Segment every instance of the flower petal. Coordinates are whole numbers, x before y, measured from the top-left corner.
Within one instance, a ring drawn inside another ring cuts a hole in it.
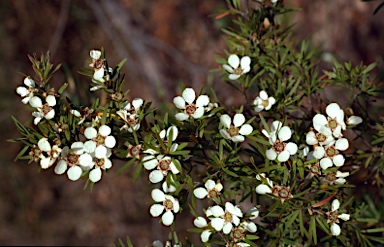
[[[210,230],[204,230],[201,234],[201,239],[203,243],[204,241],[204,243],[208,241],[210,236],[212,233]]]
[[[224,225],[224,219],[220,218],[215,218],[211,220],[211,226],[217,231],[221,231]]]
[[[290,142],[286,144],[285,150],[289,152],[290,155],[293,155],[297,153],[298,148],[297,144],[293,143],[294,142]]]
[[[175,116],[175,118],[179,121],[184,121],[188,119],[189,117],[190,116],[184,113],[177,113]]]
[[[341,229],[339,225],[335,223],[332,223],[331,227],[330,228],[331,232],[333,236],[337,236],[340,235],[341,231]]]
[[[205,188],[199,187],[200,188],[196,188],[193,192],[196,197],[200,199],[201,199],[205,198],[208,194],[208,192]]]
[[[235,80],[239,78],[240,78],[241,75],[234,74],[230,74],[229,77],[230,80]]]
[[[242,69],[244,70],[248,68],[249,66],[250,68],[251,60],[249,56],[245,56],[241,58],[240,63]],[[245,73],[247,72],[242,72]]]
[[[37,96],[33,96],[29,101],[30,105],[33,107],[38,108],[42,107],[43,103],[42,105],[42,100]]]
[[[222,228],[224,234],[228,234],[232,231],[233,225],[232,227],[232,223],[229,222],[227,223],[223,226],[223,230]]]
[[[149,179],[151,182],[152,183],[157,183],[161,182],[164,178],[164,177],[163,173],[159,170],[153,170],[149,175]]]
[[[95,150],[95,157],[99,159],[101,159],[107,156],[107,148],[105,146],[99,145],[101,146],[97,146]]]
[[[108,136],[105,138],[104,145],[109,148],[113,148],[116,144],[116,140],[114,136]]]
[[[347,124],[352,125],[357,125],[363,122],[363,119],[361,117],[357,116],[352,116],[347,119]]]
[[[74,181],[78,180],[81,176],[82,172],[82,169],[78,166],[73,166],[69,168],[67,172],[68,178],[73,181]]]
[[[286,150],[282,151],[284,152],[279,153],[277,157],[278,161],[283,162],[287,161],[289,159],[290,155],[290,153]]]
[[[98,133],[103,136],[106,137],[110,135],[111,133],[111,129],[110,127],[106,125],[101,125],[103,126],[100,126]]]
[[[183,98],[184,97],[178,96],[174,98],[173,101],[173,102],[177,108],[181,109],[185,109],[186,102],[185,101]]]
[[[343,214],[338,215],[338,218],[343,219],[341,220],[348,221],[350,219],[350,215],[348,214],[343,213]]]
[[[45,98],[47,99],[45,99],[49,106],[51,106],[51,107],[56,105],[56,99],[53,95],[49,95]]]
[[[282,126],[284,127],[281,127],[278,133],[278,136],[281,141],[285,141],[290,139],[292,134],[292,133],[291,129],[287,126]]]
[[[172,212],[170,211],[166,212],[165,212],[162,217],[162,223],[167,226],[169,226],[173,223],[174,219],[174,216]]]
[[[327,157],[323,158],[320,161],[320,165],[322,169],[326,169],[333,166],[333,163],[331,159]]]
[[[198,107],[207,106],[209,104],[209,100],[210,101],[208,96],[206,95],[201,95],[197,98],[195,106]]]
[[[136,98],[132,100],[132,104],[133,106],[136,110],[140,108],[143,104],[143,99],[139,98]]]
[[[212,207],[211,206],[210,211],[214,217],[218,217],[223,216],[225,212],[224,212],[223,208],[217,205]]]
[[[253,129],[253,127],[249,124],[246,124],[242,125],[239,131],[240,134],[243,135],[248,135],[252,133]]]
[[[226,64],[224,64],[223,67],[227,72],[232,73],[234,72],[234,69],[230,66]]]
[[[34,80],[30,79],[32,78],[26,77],[23,82],[25,83],[23,84],[29,87],[29,88],[34,87],[35,87],[35,83]]]
[[[339,105],[336,103],[332,103],[330,104],[326,107],[326,111],[327,115],[331,117],[331,118],[335,118],[339,113],[340,109],[341,110]]]
[[[231,118],[228,116],[230,115],[224,114],[220,116],[220,121],[226,128],[230,128],[231,122]]]
[[[334,199],[332,202],[331,209],[331,211],[334,211],[339,209],[340,205],[340,201],[338,199]]]
[[[182,96],[184,99],[188,104],[192,104],[196,97],[195,91],[191,88],[187,88],[182,92]]]
[[[270,187],[264,184],[261,184],[256,187],[256,192],[259,194],[263,194],[272,193],[272,191]]]
[[[229,56],[228,59],[228,64],[233,68],[238,68],[240,63],[240,59],[239,58],[236,54],[233,54]]]
[[[241,135],[239,135],[231,137],[231,140],[234,142],[243,142],[245,139],[245,137]]]
[[[165,200],[165,196],[164,192],[163,192],[159,189],[153,189],[151,193],[151,196],[154,201],[159,202],[163,202]]]
[[[326,126],[328,122],[327,119],[324,115],[320,114],[316,114],[313,119],[313,124],[314,128],[318,131],[320,131],[321,127]]]
[[[49,143],[47,138],[41,138],[38,142],[38,146],[41,151],[43,151],[47,152],[51,151],[51,147],[50,143]]]
[[[335,147],[337,150],[344,151],[347,149],[348,149],[349,145],[349,143],[347,139],[345,138],[341,138],[337,140],[335,144]]]
[[[277,156],[277,154],[272,148],[266,151],[266,155],[269,160],[275,160]]]
[[[266,91],[262,90],[261,92],[260,90],[259,97],[263,100],[267,100],[268,98],[268,93],[267,95]]]
[[[159,204],[153,204],[150,208],[150,214],[154,217],[158,217],[164,210],[164,206]]]
[[[54,170],[55,173],[59,175],[63,174],[67,169],[67,164],[65,160],[60,160],[56,166]]]
[[[345,159],[343,155],[341,154],[339,154],[334,157],[333,158],[333,162],[335,165],[335,166],[339,167],[343,165],[345,161]]]
[[[233,117],[233,122],[235,127],[238,127],[244,124],[245,120],[245,118],[243,114],[235,114],[234,119]]]
[[[92,182],[96,183],[96,182],[100,181],[102,174],[102,172],[100,168],[98,166],[98,168],[91,170],[89,174],[89,178]]]
[[[193,118],[197,119],[202,117],[203,116],[205,111],[204,107],[200,107],[198,108],[197,108],[195,112],[192,116],[193,116]]]
[[[205,187],[207,190],[211,190],[215,188],[216,184],[213,180],[209,179],[205,182]]]
[[[84,132],[84,136],[88,139],[92,139],[96,137],[97,135],[97,130],[93,127],[90,127],[86,128]]]
[[[158,164],[158,160],[152,155],[148,155],[150,156],[145,156],[143,159],[143,165],[145,169],[150,170],[154,169],[157,165]]]
[[[201,217],[197,217],[194,221],[194,225],[199,228],[203,228],[203,227],[207,226],[207,222],[205,218]]]

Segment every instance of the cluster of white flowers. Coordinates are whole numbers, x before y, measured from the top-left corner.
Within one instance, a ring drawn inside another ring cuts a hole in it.
[[[53,165],[56,161],[62,151],[62,149],[57,145],[53,145],[52,147],[47,138],[43,137],[38,142],[38,148],[40,149],[40,153],[39,157],[40,159],[40,165],[42,169],[46,169]],[[45,156],[43,152],[47,152]]]
[[[205,212],[206,216],[210,221],[209,223],[205,218],[200,216],[195,219],[194,224],[196,227],[205,229],[201,234],[201,239],[203,243],[207,242],[212,234],[217,232],[221,232],[227,235],[231,235],[231,243],[239,244],[242,246],[250,246],[245,243],[241,242],[245,237],[245,232],[255,233],[257,230],[255,223],[250,221],[244,220],[241,223],[241,218],[243,218],[243,213],[238,205],[234,205],[229,202],[225,202],[225,208],[218,205],[213,206],[209,207]],[[247,214],[247,219],[252,220],[258,217],[258,212],[257,208],[252,208]]]
[[[342,131],[346,130],[346,125],[344,121],[344,112],[337,103],[331,103],[326,108],[327,117],[321,114],[316,114],[313,119],[313,128],[306,134],[306,144],[314,146],[314,151],[310,155],[318,160],[322,169],[326,169],[333,166],[339,167],[343,165],[345,161],[344,156],[339,152],[349,149],[349,143],[347,139],[343,137]],[[362,119],[356,116],[352,116],[347,121],[349,124],[354,125],[361,123]]]
[[[209,97],[206,95],[199,95],[196,100],[196,94],[193,88],[185,88],[181,96],[176,96],[173,100],[173,102],[177,108],[183,110],[183,112],[177,113],[175,116],[176,119],[180,121],[184,121],[191,118],[198,119],[202,117],[204,113],[215,107],[215,105],[211,103]]]
[[[125,103],[122,109],[116,112],[122,119],[125,123],[121,128],[130,132],[137,131],[140,127],[140,123],[138,118],[140,109],[144,102],[141,98],[136,98],[132,100],[132,103],[128,102]]]
[[[98,182],[101,178],[102,174],[102,170],[108,169],[112,167],[112,163],[109,158],[112,154],[111,150],[116,144],[116,139],[111,134],[111,128],[106,125],[101,125],[97,131],[95,127],[89,127],[85,129],[84,136],[89,140],[85,142],[74,142],[70,147],[66,146],[63,149],[61,153],[61,158],[55,168],[55,174],[64,174],[67,170],[67,175],[70,180],[75,181],[79,179],[83,173],[89,171],[89,179],[93,182]]]
[[[282,122],[276,120],[272,124],[270,128],[270,132],[264,129],[263,128],[262,133],[269,139],[269,143],[273,146],[266,151],[266,155],[269,160],[274,160],[276,159],[280,162],[286,162],[290,157],[292,155],[296,154],[298,147],[296,143],[290,142],[286,143],[285,141],[289,140],[292,136],[292,132],[290,128],[286,126],[283,126]]]

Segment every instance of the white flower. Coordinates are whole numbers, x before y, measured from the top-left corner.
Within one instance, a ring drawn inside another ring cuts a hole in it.
[[[326,112],[328,116],[328,117],[323,116],[325,115],[319,114],[315,115],[313,119],[313,125],[316,130],[328,136],[331,132],[332,133],[334,137],[338,138],[342,137],[342,135],[341,131],[346,129],[346,126],[344,120],[344,113],[343,111],[337,103],[330,103],[326,108]]]
[[[151,149],[149,149],[145,152],[151,155],[146,155],[143,159],[143,165],[147,170],[151,170],[155,168],[158,168],[152,171],[151,171],[149,175],[149,179],[152,183],[156,183],[161,182],[168,173],[168,171],[170,171],[174,174],[178,174],[180,172],[179,171],[174,163],[175,162],[179,162],[176,160],[172,160],[171,157],[162,155],[156,155],[156,151]]]
[[[324,147],[320,146],[317,146],[313,153],[314,157],[318,159],[320,159],[320,165],[322,169],[326,169],[333,166],[334,165],[338,167],[342,166],[344,164],[345,160],[344,156],[338,152],[340,151],[344,151],[349,148],[349,143],[347,139],[345,138],[341,138],[334,142],[333,142]]]
[[[279,121],[274,121],[271,126],[270,133],[263,129],[262,132],[265,136],[269,138],[269,141],[272,146],[273,147],[266,151],[266,155],[268,159],[273,160],[277,158],[279,162],[284,162],[288,160],[290,156],[296,154],[298,149],[297,144],[292,142],[284,143],[291,138],[292,132],[290,128],[286,126],[282,126],[282,123]]]
[[[225,139],[229,139],[235,142],[243,142],[245,139],[244,135],[245,136],[251,134],[253,130],[253,127],[249,124],[244,124],[245,122],[245,118],[243,114],[236,114],[233,118],[233,124],[232,126],[232,121],[228,114],[222,114],[220,118],[220,120],[221,124],[227,129],[219,129],[220,133]]]
[[[205,184],[205,188],[201,187],[195,189],[194,192],[193,192],[196,197],[200,199],[204,199],[205,197],[212,198],[216,198],[220,193],[220,192],[223,188],[223,187],[219,180],[216,184],[213,180],[209,179],[208,179]]]
[[[338,212],[339,206],[340,208],[340,203],[338,199],[334,199],[331,206],[331,211],[327,213],[328,218],[327,222],[330,223],[331,223],[331,225],[330,229],[333,236],[337,236],[340,235],[341,231],[341,229],[339,225],[336,223],[340,223],[338,219],[343,219],[341,220],[346,221],[350,219],[350,215],[344,213],[339,215]]]
[[[36,96],[32,96],[34,97],[30,98],[29,102],[31,106],[37,108],[38,111],[31,113],[33,114],[31,115],[35,117],[34,121],[34,124],[37,125],[43,118],[47,119],[51,119],[55,116],[55,112],[53,108],[52,107],[56,105],[56,100],[54,96],[52,95],[48,95],[45,100],[46,102],[43,106],[42,101],[39,97]]]
[[[92,57],[92,62],[89,67],[93,67],[95,72],[94,73],[93,79],[98,80],[96,81],[104,82],[104,78],[103,80],[105,70],[104,59],[101,59],[101,51],[97,50],[91,50],[90,53],[91,59]]]
[[[324,182],[332,185],[335,184],[344,184],[346,183],[346,179],[345,178],[349,176],[349,172],[344,172],[336,171],[336,173],[332,172],[329,172],[325,174],[324,178],[320,179]]]
[[[314,131],[313,129],[307,133],[306,138],[306,143],[309,145],[314,145],[318,144],[322,146],[325,145],[327,145],[334,141],[334,139],[331,132],[329,132],[326,134],[319,132]]]
[[[261,91],[260,92],[258,98],[257,96],[253,103],[255,106],[254,110],[257,112],[259,112],[263,110],[270,110],[273,104],[275,104],[276,101],[274,97],[268,97],[268,94],[263,90]]]
[[[28,87],[21,86],[17,87],[16,91],[22,98],[23,96],[22,102],[26,105],[29,101],[34,95],[35,83],[31,78],[27,77],[24,80],[24,85]]]
[[[178,96],[173,99],[173,101],[176,107],[185,111],[178,113],[174,116],[177,120],[182,121],[186,120],[192,117],[195,119],[201,118],[204,114],[205,110],[205,108],[209,103],[209,97],[206,95],[200,95],[196,100],[196,95],[195,91],[191,88],[187,88],[182,92],[182,96]]]
[[[174,219],[174,213],[177,213],[179,210],[179,203],[177,199],[172,196],[164,194],[160,189],[153,189],[151,195],[152,197],[155,202],[160,202],[163,204],[153,204],[150,208],[150,214],[154,217],[156,217],[160,216],[163,212],[165,209],[165,213],[162,216],[162,223],[167,226],[171,225],[173,223]]]
[[[94,169],[91,170],[89,174],[89,178],[92,182],[96,183],[97,182],[101,179],[102,174],[102,170],[110,169],[112,167],[112,163],[110,159],[109,158],[112,154],[109,148],[106,156],[101,158],[98,158],[94,157],[93,159]]]
[[[144,102],[141,98],[136,98],[132,100],[132,105],[130,102],[126,102],[121,110],[115,112],[125,121],[125,125],[120,129],[124,129],[130,132],[136,131],[140,128],[140,124],[138,121],[139,111]]]
[[[163,143],[167,146],[169,141],[170,141],[174,142],[176,139],[178,135],[178,130],[176,126],[171,126],[166,130],[164,129],[160,131],[159,135],[162,140],[163,138]],[[170,149],[170,152],[173,152],[177,150],[178,146],[178,144],[176,143],[172,143],[172,145]]]
[[[230,73],[229,78],[231,80],[235,80],[239,78],[242,75],[249,72],[251,69],[250,65],[251,61],[250,57],[249,56],[245,56],[240,59],[237,55],[234,54],[230,55],[228,59],[228,64],[230,65],[224,64],[222,67]]]
[[[211,225],[216,231],[220,231],[222,230],[224,234],[228,234],[232,231],[233,225],[238,226],[240,223],[240,218],[244,216],[243,215],[240,208],[236,205],[235,207],[232,203],[226,201],[225,207],[225,211],[219,206],[218,205],[208,208],[206,212],[207,217],[209,217],[213,216],[213,218],[211,218]]]
[[[89,152],[94,152],[95,157],[99,159],[106,157],[108,152],[108,148],[111,149],[116,145],[116,140],[114,136],[110,135],[111,133],[111,129],[110,127],[106,125],[101,125],[103,126],[100,126],[98,132],[95,127],[90,127],[86,128],[84,132],[84,136],[91,141],[89,142],[89,146],[93,145],[95,149],[90,148]]]
[[[53,165],[54,163],[60,155],[60,154],[62,150],[58,145],[54,145],[52,148],[50,143],[49,143],[47,138],[43,138],[38,141],[38,146],[41,151],[40,158],[40,165],[42,169],[46,169]],[[46,151],[48,156],[45,156],[41,153]]]
[[[81,142],[76,142],[71,145],[71,150],[68,146],[64,147],[61,153],[61,159],[56,166],[54,170],[56,174],[62,175],[66,170],[69,180],[75,181],[79,179],[82,174],[83,170],[88,170],[94,165],[92,157],[89,153],[84,153],[84,144]],[[67,171],[68,165],[69,167],[68,171]]]

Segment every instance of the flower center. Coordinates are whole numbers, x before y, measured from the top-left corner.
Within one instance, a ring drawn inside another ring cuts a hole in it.
[[[139,145],[137,146],[133,146],[130,150],[131,155],[133,156],[137,156],[139,155],[141,150],[141,146]]]
[[[97,158],[93,161],[95,161],[95,165],[98,167],[103,167],[105,162],[105,160],[103,159],[97,159]]]
[[[317,133],[316,135],[316,139],[317,139],[319,143],[325,142],[327,139],[327,138],[324,134],[320,133]]]
[[[280,141],[281,140],[277,140],[273,145],[273,148],[276,153],[280,153],[284,151],[285,149],[286,144],[285,143]]]
[[[99,146],[99,145],[103,145],[105,142],[105,137],[101,135],[97,135],[97,137],[95,139],[96,144]]]
[[[332,119],[332,118],[328,120],[328,127],[333,130],[338,126],[338,124],[336,120],[337,119]]]
[[[159,169],[162,171],[166,171],[170,170],[170,165],[171,161],[168,159],[162,159],[164,160],[160,160],[158,164]]]
[[[137,124],[137,120],[135,116],[133,115],[129,117],[126,119],[126,123],[127,122],[129,126],[135,126]]]
[[[210,198],[216,198],[219,194],[219,192],[215,189],[211,189],[213,190],[208,190],[208,194],[207,197]]]
[[[335,173],[331,172],[327,173],[325,176],[326,180],[330,181],[331,182],[335,181],[337,178]]]
[[[227,222],[232,222],[232,218],[233,218],[232,214],[229,212],[225,212],[224,216],[223,217],[224,221]]]
[[[281,188],[283,189],[280,189],[278,193],[279,195],[279,197],[284,198],[288,198],[289,194],[289,191],[285,188]]]
[[[53,109],[47,104],[44,104],[41,109],[41,110],[45,116],[46,115]]]
[[[316,164],[310,167],[311,173],[316,174],[319,172],[319,166],[320,165]]]
[[[266,100],[262,100],[261,104],[263,107],[267,107],[269,104],[269,102],[267,98]]]
[[[335,209],[335,211],[329,212],[328,215],[328,221],[333,222],[337,222],[338,220],[338,213]]]
[[[326,156],[330,157],[330,158],[334,157],[337,153],[337,151],[335,147],[334,146],[330,146],[326,148],[325,151]]]
[[[163,203],[164,208],[168,211],[173,209],[173,202],[169,199],[165,199]]]
[[[185,111],[186,114],[190,116],[194,114],[196,111],[197,107],[193,104],[186,106]]]
[[[232,230],[232,237],[235,242],[236,242],[240,241],[244,239],[244,230],[240,228],[235,228],[237,229]]]
[[[228,133],[231,137],[236,136],[239,134],[239,130],[238,128],[234,126],[230,126],[230,127],[227,131]]]
[[[243,73],[243,69],[240,67],[236,67],[238,68],[235,68],[233,73],[237,75],[241,75]]]
[[[94,61],[93,64],[93,68],[96,70],[98,70],[104,67],[104,63],[103,59],[98,59]]]
[[[79,159],[79,155],[78,155],[74,153],[69,153],[66,157],[66,161],[68,165],[72,166],[77,164]]]

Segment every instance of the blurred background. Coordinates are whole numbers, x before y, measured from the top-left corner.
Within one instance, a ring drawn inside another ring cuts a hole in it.
[[[215,0],[87,0],[0,0],[0,7],[0,95],[0,128],[1,132],[0,165],[0,245],[110,245],[118,239],[130,235],[135,246],[149,245],[156,239],[164,241],[167,237],[169,229],[158,223],[159,219],[151,217],[148,212],[151,188],[145,176],[135,184],[128,175],[114,176],[114,169],[97,184],[91,194],[88,189],[83,190],[84,181],[69,182],[66,176],[56,176],[52,169],[38,172],[38,164],[23,162],[14,162],[14,158],[22,145],[6,142],[7,139],[20,137],[10,117],[12,115],[25,124],[31,123],[30,111],[22,104],[15,90],[18,85],[22,85],[24,76],[34,74],[26,54],[50,52],[53,64],[63,63],[63,67],[52,81],[58,85],[68,81],[77,83],[81,87],[70,92],[83,94],[89,87],[89,81],[76,72],[89,64],[89,50],[105,48],[109,64],[113,66],[125,57],[129,58],[123,68],[130,91],[130,97],[142,97],[155,103],[165,100],[170,100],[179,92],[177,85],[184,84],[199,89],[203,83],[209,81],[228,104],[236,101],[236,95],[230,94],[225,84],[216,78],[208,75],[209,69],[216,68],[215,54],[223,54],[226,46],[220,29],[230,23],[227,17],[216,21],[213,17],[225,6],[225,1]],[[290,14],[290,21],[295,23],[293,37],[299,40],[308,39],[326,53],[322,67],[327,68],[327,59],[333,56],[342,61],[352,60],[353,64],[380,62],[376,73],[383,79],[384,31],[384,10],[373,16],[373,11],[382,1],[365,3],[358,0],[325,0],[319,1],[297,0],[285,0],[286,4],[303,10]],[[184,223],[179,223],[181,236],[186,234],[185,229],[193,226],[188,210],[176,216]]]

